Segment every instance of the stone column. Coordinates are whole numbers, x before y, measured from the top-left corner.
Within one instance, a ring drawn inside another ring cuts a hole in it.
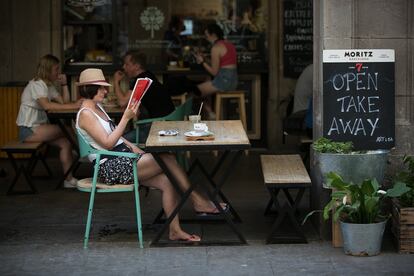
[[[314,99],[314,138],[316,139],[322,136],[323,124],[322,126],[323,110],[322,101],[323,97],[322,66],[322,50],[327,49],[395,49],[396,60],[395,65],[396,146],[390,157],[391,164],[388,169],[388,174],[392,173],[401,163],[401,157],[405,154],[414,155],[414,134],[414,67],[414,1],[404,0],[314,0],[314,7]],[[316,176],[311,167],[311,173],[314,186],[312,192],[313,208],[320,209],[324,206],[329,197],[328,193],[322,189],[320,176]],[[321,237],[330,238],[330,227],[320,219],[318,221]]]

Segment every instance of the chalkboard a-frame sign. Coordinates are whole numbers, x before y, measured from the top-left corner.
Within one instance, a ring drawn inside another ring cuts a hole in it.
[[[352,141],[356,150],[390,149],[395,146],[395,115],[394,96],[395,92],[394,49],[348,49],[344,50],[323,50],[323,136],[335,141]]]

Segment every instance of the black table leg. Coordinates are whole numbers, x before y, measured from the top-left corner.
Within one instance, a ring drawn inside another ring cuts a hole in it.
[[[153,155],[155,159],[171,182],[174,187],[177,191],[181,198],[177,206],[169,217],[168,217],[160,230],[154,238],[151,243],[152,246],[160,245],[159,241],[161,237],[165,232],[173,219],[178,213],[182,208],[189,197],[191,193],[195,188],[195,184],[191,185],[188,190],[183,193],[180,188],[179,184],[168,168],[165,163],[162,159],[159,154],[154,152]],[[233,231],[238,237],[240,242],[236,244],[246,244],[247,242],[244,237],[239,230],[238,230],[229,214],[224,211],[219,203],[216,198],[218,194],[222,194],[220,190],[222,186],[228,176],[227,173],[218,186],[214,184],[215,188],[212,193],[207,187],[204,187],[210,200],[214,203],[216,207],[224,217],[230,227]],[[192,164],[189,170],[191,172],[196,165],[197,164]],[[193,243],[202,245],[205,244],[210,244],[206,242]],[[226,244],[228,243],[224,242],[216,243],[216,242],[213,244]],[[240,155],[241,151],[236,153],[236,157]],[[235,242],[230,242],[229,244],[235,244]],[[207,174],[207,175],[209,179],[211,175]],[[232,159],[235,161],[236,158]],[[210,183],[212,180],[210,179]]]
[[[229,205],[229,209],[233,216],[236,222],[242,222],[240,217],[224,194],[220,191],[222,186],[230,175],[238,161],[241,155],[242,151],[237,151],[230,162],[228,168],[224,170],[224,173],[222,177],[218,182],[218,184],[215,183],[214,178],[218,171],[218,168],[220,168],[229,154],[229,151],[225,151],[214,167],[211,173],[209,173],[198,159],[194,160],[194,165],[199,167],[201,171],[207,179],[209,183],[214,189],[213,196],[219,195],[222,200]]]
[[[273,203],[278,214],[276,219],[266,240],[266,243],[307,243],[306,237],[303,233],[295,215],[298,210],[298,207],[305,191],[305,188],[298,188],[298,192],[294,201],[289,192],[289,188],[282,188],[268,187],[268,190],[271,195]],[[286,217],[288,218],[291,224],[296,235],[294,236],[282,236],[274,237],[275,232],[277,231]],[[287,200],[285,204],[281,207],[278,201],[277,196],[280,190],[282,190],[286,196]]]

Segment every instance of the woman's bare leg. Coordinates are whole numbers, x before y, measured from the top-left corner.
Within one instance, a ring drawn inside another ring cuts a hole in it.
[[[24,141],[27,142],[46,142],[53,145],[58,146],[60,150],[59,157],[62,164],[63,171],[65,173],[69,170],[73,160],[72,153],[72,147],[69,141],[65,138],[63,133],[57,125],[45,124],[39,126],[34,129],[34,133]],[[68,180],[72,179],[72,175],[70,172],[67,177],[67,181]]]
[[[191,184],[188,177],[186,173],[182,168],[176,161],[175,155],[171,154],[162,154],[161,157],[173,175],[176,179],[182,190],[185,191],[189,188]],[[194,191],[190,194],[190,198],[193,204],[195,210],[201,212],[208,212],[213,213],[218,211],[212,202],[205,197],[200,194],[196,191]],[[222,204],[223,209],[225,206],[225,204]]]
[[[169,180],[165,174],[161,173],[160,169],[158,170],[155,165],[155,160],[151,157],[153,156],[145,153],[138,162],[138,166],[139,168],[138,173],[140,178],[143,185],[155,188],[160,190],[162,194],[162,205],[165,212],[167,216],[170,216],[177,205],[177,196],[175,191]],[[199,241],[201,238],[195,235],[191,235],[182,230],[179,221],[178,215],[176,215],[172,221],[169,226],[169,240],[178,240]],[[150,173],[156,173],[152,176],[150,176]]]

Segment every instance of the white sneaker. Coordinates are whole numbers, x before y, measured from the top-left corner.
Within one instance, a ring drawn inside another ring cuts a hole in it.
[[[79,181],[75,178],[73,176],[71,180],[64,180],[64,188],[70,188],[68,189],[76,188],[77,186],[77,182]]]

